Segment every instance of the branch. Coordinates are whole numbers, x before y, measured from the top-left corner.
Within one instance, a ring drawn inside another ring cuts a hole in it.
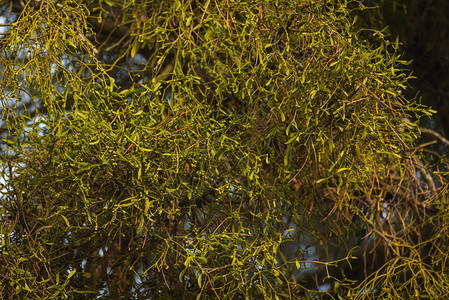
[[[96,33],[107,37],[103,40],[106,41],[111,36],[117,39],[121,39],[126,36],[130,34],[130,29],[129,27],[125,25],[121,25],[119,26],[115,23],[104,20],[101,23],[97,21],[95,17],[90,17],[89,16],[88,21],[94,28]]]
[[[439,139],[440,141],[449,146],[449,140],[447,139],[437,132],[433,130],[427,128],[419,127],[420,130],[424,133],[430,134]]]

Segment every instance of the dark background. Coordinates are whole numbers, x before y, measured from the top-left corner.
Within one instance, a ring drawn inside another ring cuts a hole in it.
[[[412,60],[410,67],[413,73],[417,78],[410,81],[411,87],[407,92],[408,98],[418,95],[423,104],[430,106],[438,112],[431,119],[423,120],[422,126],[431,128],[447,137],[449,133],[449,1],[445,0],[382,0],[378,17],[370,14],[369,18],[374,18],[366,21],[372,22],[378,29],[388,26],[388,31],[394,40],[397,35],[402,43],[402,49],[407,60]],[[375,5],[377,1],[364,1],[364,3]]]

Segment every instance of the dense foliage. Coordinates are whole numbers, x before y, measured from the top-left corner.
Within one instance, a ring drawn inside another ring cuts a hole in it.
[[[400,42],[386,38],[383,32],[357,27],[356,17],[365,8],[362,1],[309,0],[295,1],[41,1],[22,3],[3,1],[2,9],[11,24],[0,38],[0,91],[2,122],[5,135],[1,150],[2,171],[0,273],[0,294],[5,298],[106,298],[153,299],[178,296],[187,299],[294,298],[332,295],[353,298],[392,297],[396,299],[424,296],[436,298],[449,291],[446,267],[448,248],[444,161],[428,163],[416,143],[419,119],[432,111],[402,96],[409,78],[398,50]]]

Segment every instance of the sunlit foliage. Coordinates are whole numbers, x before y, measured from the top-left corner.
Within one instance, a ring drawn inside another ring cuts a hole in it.
[[[428,165],[420,156],[421,148],[416,146],[419,119],[432,111],[401,95],[409,79],[396,42],[387,39],[383,32],[355,26],[357,13],[365,8],[360,1],[311,0],[291,1],[59,1],[41,0],[23,4],[3,0],[3,13],[16,16],[1,38],[0,83],[1,114],[5,131],[1,152],[3,186],[1,204],[0,292],[4,298],[153,299],[178,296],[187,299],[293,299],[331,295],[352,298],[370,298],[394,293],[396,299],[422,296],[439,297],[449,289],[446,277],[447,234],[444,165]],[[320,292],[326,282],[331,288]]]

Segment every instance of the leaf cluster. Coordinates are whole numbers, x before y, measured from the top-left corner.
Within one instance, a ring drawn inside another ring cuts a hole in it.
[[[136,1],[124,3],[117,1],[41,1],[27,3],[0,42],[2,76],[0,82],[1,112],[8,134],[2,146],[3,181],[1,204],[0,293],[6,296],[28,298],[80,298],[158,298],[179,296],[200,299],[313,297],[322,294],[310,276],[301,275],[307,263],[323,265],[325,274],[316,272],[321,280],[338,279],[337,293],[361,296],[360,290],[381,283],[385,289],[400,276],[431,268],[421,260],[413,260],[414,265],[400,266],[394,262],[419,253],[433,236],[440,246],[445,237],[421,232],[429,222],[421,203],[443,197],[415,172],[428,172],[414,152],[418,129],[416,120],[432,111],[401,95],[409,78],[402,70],[406,62],[378,31],[373,33],[379,44],[375,48],[355,31],[353,15],[359,2],[349,1],[180,1]],[[334,274],[375,249],[382,249],[384,268],[376,269],[361,283],[349,284],[346,275]],[[418,280],[402,280],[405,289],[415,287],[433,295],[434,291]],[[333,249],[346,249],[342,256],[317,257],[320,247],[328,253]],[[433,259],[444,265],[436,247]],[[316,257],[303,246],[315,247]],[[349,252],[358,245],[366,251]]]

